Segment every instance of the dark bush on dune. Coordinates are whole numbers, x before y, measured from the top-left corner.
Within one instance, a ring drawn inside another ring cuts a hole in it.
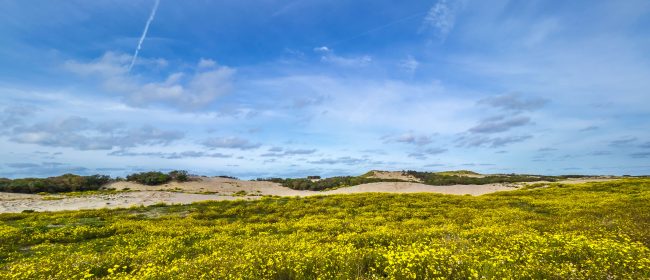
[[[173,178],[169,175],[161,172],[155,171],[145,172],[131,174],[126,177],[126,181],[135,182],[140,184],[149,185],[158,185],[170,182]]]
[[[349,176],[340,176],[338,177],[333,177],[322,179],[316,181],[306,178],[298,178],[294,179],[290,178],[285,179],[279,178],[258,178],[257,181],[268,181],[278,183],[285,187],[298,190],[306,190],[319,191],[363,184],[379,182],[400,182],[404,180],[390,179],[370,178],[358,176],[357,177]]]
[[[0,192],[34,193],[45,192],[49,193],[68,192],[78,191],[97,190],[111,181],[110,177],[105,175],[100,175],[82,176],[71,174],[65,174],[57,177],[39,178],[25,178],[12,180],[4,178],[0,179]]]
[[[190,180],[190,177],[188,171],[182,170],[175,170],[166,174],[162,172],[155,171],[136,173],[127,176],[125,181],[135,182],[141,184],[153,186],[167,183],[171,181],[186,182]]]
[[[188,171],[182,170],[175,170],[170,172],[169,171],[169,175],[172,179],[173,180],[180,182],[185,182],[189,181],[189,176]]]

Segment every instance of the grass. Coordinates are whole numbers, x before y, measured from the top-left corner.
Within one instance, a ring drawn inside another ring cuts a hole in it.
[[[198,203],[187,205],[158,205],[125,209],[6,214],[0,214],[0,279],[367,279],[649,279],[650,272],[650,179],[630,179],[607,182],[566,185],[554,183],[543,187],[497,193],[475,197],[434,194],[364,194],[291,198],[264,197],[256,201],[225,201]]]

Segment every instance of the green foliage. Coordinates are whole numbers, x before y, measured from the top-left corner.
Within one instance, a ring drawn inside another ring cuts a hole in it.
[[[283,186],[293,189],[300,190],[322,191],[323,190],[333,189],[369,183],[382,182],[402,182],[402,180],[396,179],[391,179],[369,178],[361,176],[354,177],[352,176],[341,176],[337,177],[333,177],[312,181],[312,179],[302,178],[289,178],[285,179],[281,178],[258,178],[257,181],[269,181],[279,183]]]
[[[434,194],[365,194],[295,198],[265,198],[255,201],[225,201],[200,203],[189,205],[159,205],[143,208],[33,213],[0,214],[0,279],[360,279],[650,279],[650,179],[631,179],[608,182],[570,185],[552,184],[544,188],[510,191],[475,197]]]
[[[183,170],[176,170],[169,172],[169,176],[170,176],[172,180],[174,180],[178,182],[185,182],[189,181],[189,174],[187,171]]]
[[[71,192],[78,191],[97,190],[112,180],[109,176],[103,175],[82,176],[71,174],[65,174],[57,177],[39,178],[24,178],[11,180],[7,179],[0,180],[0,191],[5,192],[30,193],[38,193],[43,192],[48,193]]]
[[[435,185],[475,184],[480,185],[482,184],[503,183],[529,182],[542,181],[548,181],[552,182],[557,181],[557,177],[536,175],[520,175],[516,174],[502,175],[488,175],[481,177],[473,177],[457,175],[448,175],[453,173],[443,172],[439,173],[433,172],[422,172],[409,170],[402,173],[405,175],[411,175],[421,180],[424,184]]]
[[[223,178],[236,180],[240,180],[236,177],[224,175],[220,175],[216,177]]]
[[[468,176],[469,175],[481,175],[475,172],[464,170],[458,171],[434,172],[402,171],[403,175],[409,175],[419,179],[422,183],[432,185],[476,184],[507,183],[545,181],[553,182],[564,177],[510,174],[504,175]],[[369,183],[382,182],[405,182],[404,180],[396,179],[374,178],[375,172],[371,171],[359,176],[343,176],[326,178],[315,181],[309,178],[258,178],[257,181],[268,181],[275,182],[292,189],[301,190],[305,190],[320,191]]]
[[[182,170],[173,170],[166,174],[161,172],[155,171],[137,173],[131,174],[126,177],[126,181],[135,182],[141,184],[152,186],[160,185],[167,183],[171,181],[184,182],[190,181],[190,176],[188,171]]]
[[[247,191],[241,190],[239,191],[238,191],[234,193],[233,192],[233,196],[245,196],[249,193],[245,192]]]
[[[172,180],[172,176],[161,172],[155,171],[145,172],[131,174],[126,177],[126,180],[132,182],[136,182],[140,184],[148,185],[152,186],[159,185],[170,182]]]
[[[458,170],[454,171],[450,171],[436,172],[436,174],[443,175],[480,175],[482,175],[478,173],[473,171],[467,170]]]

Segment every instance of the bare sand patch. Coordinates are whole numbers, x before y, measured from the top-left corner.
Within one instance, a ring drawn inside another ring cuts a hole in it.
[[[369,172],[368,172],[366,177],[371,178],[375,178],[393,180],[397,179],[398,180],[408,181],[415,182],[421,182],[421,180],[411,175],[404,174],[400,171],[383,171],[373,170]]]
[[[242,199],[241,197],[212,195],[159,191],[136,191],[132,192],[125,192],[106,194],[98,194],[70,197],[65,197],[55,200],[46,200],[34,198],[15,200],[0,200],[0,213],[14,212],[21,212],[25,210],[44,211],[78,210],[87,209],[114,208],[121,208],[135,206],[147,206],[160,203],[175,204],[185,204],[199,201],[210,200],[227,200]],[[242,198],[248,200],[247,196]]]
[[[217,177],[199,177],[195,180],[181,183],[177,182],[172,182],[157,186],[148,186],[130,182],[116,182],[106,186],[107,189],[149,191],[177,191],[189,193],[215,194],[226,195],[233,195],[239,193],[266,195],[291,196],[300,195],[303,191],[294,190],[282,186],[277,183],[262,181],[248,181]]]

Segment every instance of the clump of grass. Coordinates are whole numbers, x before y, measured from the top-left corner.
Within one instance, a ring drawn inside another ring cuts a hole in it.
[[[242,190],[238,191],[232,194],[232,196],[245,196],[249,193],[245,192],[247,191]]]
[[[56,196],[45,196],[41,198],[42,200],[47,201],[60,200],[64,199],[64,197]]]

